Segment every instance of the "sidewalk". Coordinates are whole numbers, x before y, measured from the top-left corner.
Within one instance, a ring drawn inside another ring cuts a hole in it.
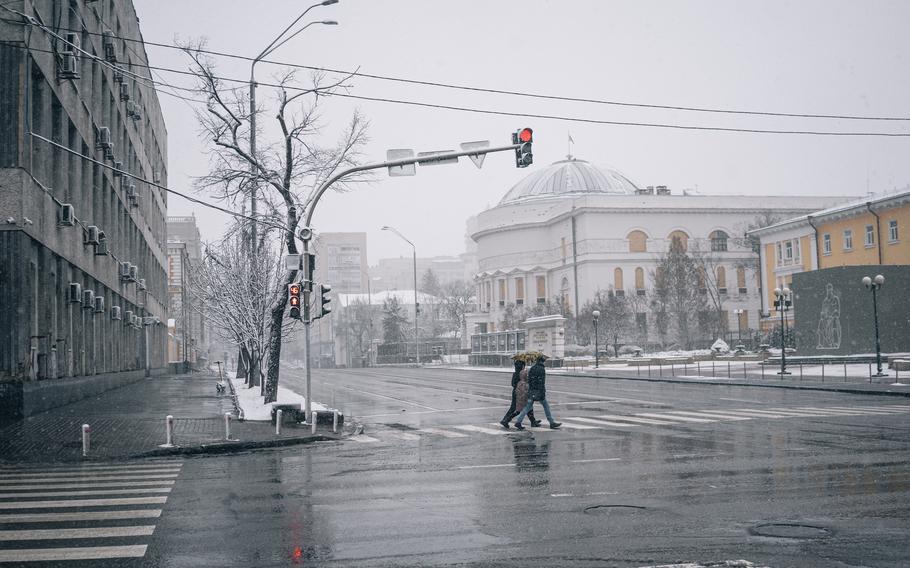
[[[309,426],[284,425],[280,436],[275,435],[275,427],[269,422],[237,421],[231,393],[218,394],[215,387],[216,375],[209,373],[188,374],[152,377],[0,427],[0,462],[74,462],[120,459],[161,455],[204,453],[221,453],[256,448],[341,439],[343,430],[333,435],[330,426],[319,425],[316,436],[312,434]],[[174,442],[179,448],[158,448],[166,441],[165,418],[168,414],[174,417]],[[82,456],[82,424],[89,424],[91,428],[90,450],[87,457]],[[224,413],[232,413],[231,434],[236,441],[225,441]]]

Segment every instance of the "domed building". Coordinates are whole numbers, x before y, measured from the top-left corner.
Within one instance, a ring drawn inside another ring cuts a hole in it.
[[[520,180],[496,205],[473,218],[471,237],[477,246],[478,272],[475,277],[479,310],[469,315],[469,333],[495,332],[518,326],[529,313],[559,307],[566,314],[578,316],[579,310],[599,292],[623,299],[632,314],[624,342],[645,346],[665,345],[667,341],[653,307],[654,282],[659,261],[672,246],[702,260],[699,281],[700,294],[709,295],[723,330],[732,338],[758,328],[760,299],[757,257],[744,237],[746,229],[759,224],[761,219],[785,219],[828,206],[844,198],[811,196],[703,195],[693,191],[673,192],[665,186],[642,187],[620,172],[569,156]]]

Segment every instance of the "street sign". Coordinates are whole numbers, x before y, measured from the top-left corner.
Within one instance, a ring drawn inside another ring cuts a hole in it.
[[[301,266],[301,255],[297,254],[288,254],[284,256],[285,262],[285,269],[292,271],[300,270]]]
[[[418,158],[426,158],[417,162],[422,166],[435,165],[458,163],[458,157],[439,157],[454,153],[453,149],[445,151],[437,151],[419,152],[417,155]]]
[[[490,146],[489,140],[482,141],[478,141],[461,143],[460,145],[463,151],[467,151],[477,149],[484,149]],[[486,154],[487,153],[480,153],[478,154],[472,154],[468,155],[477,168],[481,170]]]
[[[412,163],[399,166],[389,166],[388,168],[389,176],[393,177],[404,176],[412,176],[416,175],[416,165]],[[389,149],[387,152],[387,161],[394,161],[403,159],[414,158],[414,151],[411,149]]]

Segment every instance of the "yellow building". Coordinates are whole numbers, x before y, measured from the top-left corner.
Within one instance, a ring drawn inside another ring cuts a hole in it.
[[[762,329],[766,330],[779,321],[780,313],[771,314],[775,288],[790,287],[793,274],[833,267],[871,265],[910,265],[910,188],[901,191],[859,200],[784,221],[748,233],[759,239],[761,294]],[[791,312],[785,315],[791,321],[795,315]]]

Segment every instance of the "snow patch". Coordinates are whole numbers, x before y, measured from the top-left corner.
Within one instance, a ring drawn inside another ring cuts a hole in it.
[[[238,404],[243,411],[244,420],[261,421],[270,421],[273,404],[299,404],[301,409],[305,408],[305,397],[298,394],[286,388],[278,386],[278,400],[274,403],[263,404],[263,398],[260,394],[260,387],[247,388],[243,381],[238,381],[234,375],[230,378],[237,396]],[[324,405],[313,401],[311,407],[313,411],[320,412],[330,410]]]

